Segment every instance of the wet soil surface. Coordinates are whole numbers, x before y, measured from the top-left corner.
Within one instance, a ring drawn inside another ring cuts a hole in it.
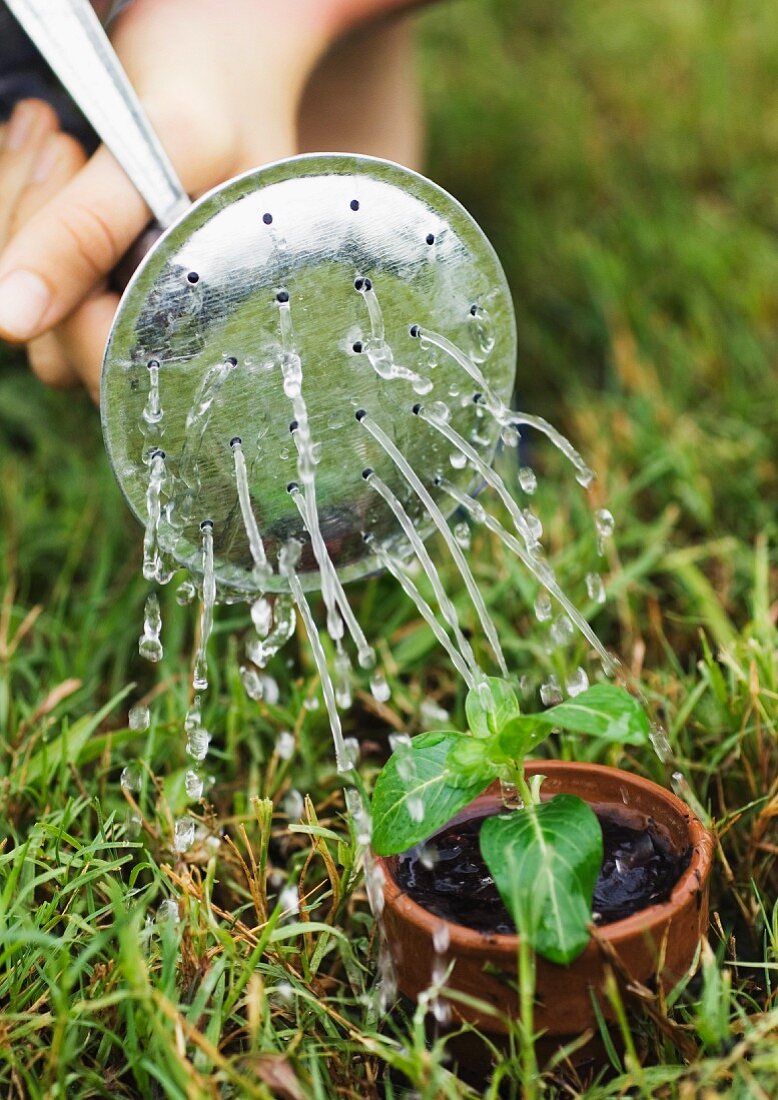
[[[397,857],[395,876],[399,884],[419,904],[436,915],[479,931],[512,934],[515,928],[481,856],[478,840],[482,816],[445,829],[434,838]],[[627,917],[650,905],[668,899],[677,880],[688,865],[691,853],[676,854],[650,824],[644,829],[632,828],[609,815],[597,813],[603,832],[604,856],[593,897],[593,921],[601,926]]]

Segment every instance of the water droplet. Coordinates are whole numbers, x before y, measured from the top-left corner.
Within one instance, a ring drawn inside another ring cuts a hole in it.
[[[444,708],[439,705],[434,699],[426,698],[421,704],[419,711],[420,723],[424,730],[428,730],[438,728],[448,728],[450,721],[450,713]],[[407,734],[402,736],[407,738]]]
[[[553,643],[557,646],[563,646],[568,645],[574,634],[574,628],[572,622],[566,614],[561,613],[554,618],[550,628],[550,636]]]
[[[518,430],[512,425],[507,425],[502,428],[501,435],[501,441],[506,448],[514,448],[518,446],[520,441],[520,436]]]
[[[468,462],[465,454],[458,451],[450,452],[449,459],[450,465],[455,469],[459,470],[464,468]]]
[[[257,633],[260,638],[266,638],[271,629],[273,621],[273,607],[269,600],[261,595],[251,606],[251,616],[254,627]]]
[[[190,768],[185,774],[184,781],[185,789],[187,796],[190,800],[198,800],[202,797],[204,785],[203,777],[196,771]]]
[[[385,899],[384,894],[385,876],[383,870],[380,865],[374,864],[367,867],[365,878],[368,900],[371,910],[376,918],[380,918],[383,912]]]
[[[193,729],[200,726],[202,721],[200,706],[201,700],[200,695],[196,696],[192,705],[187,711],[184,721],[184,728],[187,733]]]
[[[182,853],[188,850],[194,844],[196,823],[194,819],[189,816],[184,816],[177,819],[175,823],[173,844],[175,851]]]
[[[391,690],[382,671],[375,671],[370,679],[370,690],[376,700],[381,703],[387,702],[391,696]]]
[[[275,705],[279,702],[280,696],[280,691],[278,683],[272,676],[265,674],[260,677],[262,684],[263,693],[265,702],[270,705]]]
[[[185,606],[192,603],[196,595],[196,590],[194,584],[190,581],[185,581],[180,584],[176,590],[175,596],[177,603],[181,606]]]
[[[527,508],[522,511],[522,515],[526,524],[528,533],[531,539],[537,544],[542,537],[543,533],[543,525],[540,519],[531,509]]]
[[[407,800],[407,809],[411,820],[417,823],[421,823],[424,819],[425,815],[425,810],[423,800],[419,797],[415,795],[411,795]]]
[[[361,750],[359,741],[356,738],[350,737],[343,740],[343,762],[344,766],[341,770],[351,769],[357,766]]]
[[[553,674],[548,677],[547,681],[543,682],[540,687],[540,694],[541,700],[544,706],[550,706],[558,704],[562,701],[562,694],[559,682]]]
[[[293,756],[295,748],[295,739],[294,735],[291,731],[285,730],[279,733],[276,743],[276,752],[280,759],[285,760],[289,760]]]
[[[595,472],[586,466],[583,466],[576,470],[575,476],[576,480],[582,487],[587,488],[592,484],[596,477]]]
[[[519,794],[518,788],[516,784],[508,780],[500,779],[500,793],[503,806],[507,809],[515,809],[521,807],[522,803]]]
[[[412,387],[415,393],[420,396],[425,396],[431,392],[433,388],[433,381],[427,378],[420,377],[412,382]]]
[[[139,640],[139,652],[141,656],[154,663],[161,661],[163,654],[163,649],[160,639],[162,624],[158,598],[156,593],[151,593],[145,603],[143,633]]]
[[[604,549],[604,540],[612,536],[615,529],[615,521],[611,512],[605,508],[601,508],[596,511],[594,516],[597,535],[598,550],[601,555]]]
[[[148,706],[138,703],[131,708],[128,714],[128,725],[130,729],[141,731],[148,729],[150,724],[150,710]]]
[[[446,423],[450,420],[451,414],[450,408],[445,402],[439,401],[434,401],[425,410],[430,419],[438,423]]]
[[[302,818],[304,811],[304,798],[300,792],[292,787],[287,793],[283,801],[283,810],[289,821],[296,822]]]
[[[343,649],[339,649],[334,659],[336,704],[342,709],[348,709],[352,704],[351,680],[352,666],[348,655]]]
[[[673,755],[672,747],[669,741],[664,727],[659,722],[652,722],[650,726],[649,736],[653,747],[657,755],[662,762],[667,762],[672,759]]]
[[[122,769],[120,780],[120,784],[122,788],[131,792],[137,792],[141,790],[142,774],[141,769],[136,765],[128,765]]]
[[[125,817],[125,828],[127,837],[133,839],[139,836],[142,825],[142,821],[140,816],[136,811],[129,809]]]
[[[456,524],[453,529],[454,537],[462,549],[469,550],[471,543],[471,533],[469,525],[463,521]]]
[[[439,954],[444,953],[448,948],[450,944],[450,929],[447,922],[441,921],[433,930],[432,938],[434,951]]]
[[[537,488],[537,478],[533,468],[526,466],[520,467],[518,476],[520,488],[529,495],[534,494]]]
[[[305,709],[312,712],[318,710],[320,705],[319,697],[314,695],[306,698],[303,703]]]
[[[294,998],[294,990],[292,985],[288,982],[284,981],[279,983],[268,991],[275,1001],[285,1004],[291,1004]]]
[[[545,592],[540,592],[535,601],[534,607],[535,615],[539,622],[547,621],[551,618],[552,612],[552,603],[549,595]]]
[[[170,898],[162,900],[157,909],[156,916],[157,923],[175,926],[180,923],[180,918],[177,900]]]
[[[300,912],[299,892],[296,885],[290,884],[285,887],[281,892],[278,900],[279,906],[284,913],[288,916],[296,915]]]
[[[599,604],[604,604],[606,599],[606,593],[602,577],[597,572],[591,572],[586,575],[586,588],[589,598]]]
[[[589,687],[589,678],[584,668],[580,666],[568,677],[566,684],[566,689],[567,693],[570,697],[574,697],[580,694]]]
[[[243,686],[246,693],[249,698],[255,701],[263,700],[264,695],[264,689],[263,678],[257,673],[255,669],[244,666],[240,666],[240,675]]]
[[[204,760],[207,754],[211,738],[207,730],[201,727],[194,727],[187,731],[186,750],[189,755],[194,759],[200,761]]]

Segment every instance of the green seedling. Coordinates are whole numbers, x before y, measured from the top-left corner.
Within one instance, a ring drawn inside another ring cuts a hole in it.
[[[427,839],[497,779],[515,786],[520,800],[518,807],[485,819],[480,831],[480,851],[519,932],[538,954],[555,963],[569,964],[587,947],[592,916],[592,898],[604,851],[598,817],[583,799],[567,794],[541,799],[542,775],[526,781],[523,760],[555,729],[586,734],[620,744],[642,745],[649,740],[649,720],[640,703],[622,688],[602,683],[539,714],[522,714],[515,692],[506,681],[491,677],[476,685],[467,695],[466,712],[470,732],[430,731],[414,738],[394,752],[377,778],[372,801],[374,851],[383,856],[395,855]]]

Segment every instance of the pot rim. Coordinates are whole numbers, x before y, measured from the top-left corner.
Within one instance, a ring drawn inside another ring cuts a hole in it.
[[[526,762],[525,771],[529,776],[540,773],[550,777],[572,772],[593,776],[601,775],[618,776],[623,785],[640,789],[662,801],[682,817],[685,822],[691,853],[689,864],[678,880],[668,901],[650,905],[628,917],[596,928],[582,956],[598,950],[597,940],[604,940],[615,947],[632,938],[653,931],[661,932],[671,919],[694,895],[704,889],[712,866],[713,842],[711,834],[687,804],[670,791],[650,780],[611,766],[569,761],[534,760]],[[373,852],[373,858],[384,870],[384,892],[385,906],[394,908],[405,920],[429,933],[443,923],[449,928],[449,949],[469,953],[488,951],[491,955],[517,956],[519,936],[515,934],[481,932],[432,913],[411,898],[397,883],[390,868],[390,861],[395,857],[382,857]],[[487,794],[488,787],[479,797]]]

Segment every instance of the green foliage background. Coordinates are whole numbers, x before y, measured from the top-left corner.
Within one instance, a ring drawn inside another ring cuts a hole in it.
[[[666,783],[679,771],[686,795],[719,825],[711,932],[698,975],[666,1001],[646,991],[608,1071],[599,1082],[541,1060],[549,1095],[770,1096],[778,1094],[775,982],[778,961],[776,675],[776,411],[778,398],[778,18],[767,0],[561,0],[454,0],[422,16],[420,61],[429,121],[429,173],[466,203],[498,248],[514,291],[520,332],[519,402],[563,427],[601,475],[591,503],[610,504],[618,533],[607,559],[609,602],[588,610],[601,636],[643,681],[653,715],[665,722],[676,759],[666,766],[651,753],[557,738],[553,752],[619,763]],[[212,802],[199,810],[203,838],[184,861],[170,850],[172,816],[184,805],[182,732],[193,616],[165,592],[165,657],[158,678],[136,656],[146,586],[140,578],[139,531],[124,509],[102,453],[97,414],[83,398],[43,391],[13,355],[3,354],[0,386],[0,1088],[8,1097],[392,1096],[409,1089],[425,1097],[473,1095],[406,1003],[383,1013],[373,994],[377,949],[321,710],[302,706],[318,689],[304,639],[274,664],[279,704],[250,704],[241,690],[236,636],[248,623],[240,608],[220,614],[213,651],[218,674],[206,710],[214,737]],[[463,694],[426,629],[385,577],[354,592],[360,620],[380,642],[394,694],[389,708],[362,692],[346,732],[360,738],[367,782],[385,757],[389,729],[420,730],[430,696],[462,721]],[[568,676],[585,656],[581,647],[550,657],[530,609],[534,588],[489,537],[475,531],[473,559],[517,677]],[[587,503],[561,460],[530,440],[549,547],[571,593],[586,605],[583,575],[598,564]],[[140,836],[127,835],[119,774],[134,759],[142,769]],[[148,738],[126,730],[126,705],[140,696],[151,699],[155,719]],[[484,1088],[522,1096],[519,1061],[509,1056]],[[286,880],[302,884],[300,918],[272,916],[278,891]],[[290,833],[282,804],[290,786],[310,795],[305,820]],[[298,749],[290,762],[273,752],[278,732],[293,729]],[[179,924],[154,919],[161,899],[179,896]],[[114,698],[132,680],[129,699]]]

